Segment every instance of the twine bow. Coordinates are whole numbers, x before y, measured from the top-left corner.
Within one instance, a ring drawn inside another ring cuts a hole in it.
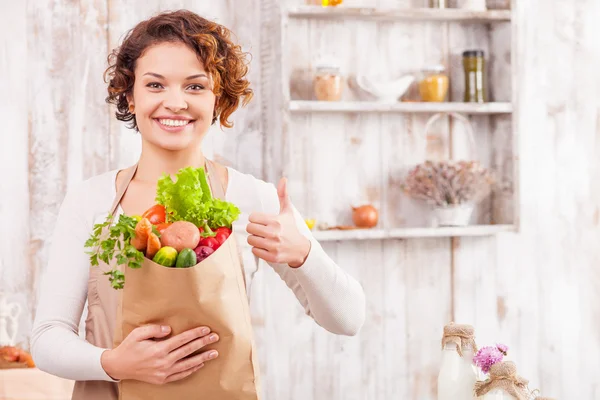
[[[477,396],[482,396],[494,389],[500,389],[513,396],[518,400],[528,400],[529,398],[528,380],[525,379],[517,375],[516,365],[510,361],[493,364],[490,369],[490,377],[485,381],[480,381],[475,383],[475,392]]]
[[[475,354],[477,351],[477,347],[474,338],[474,328],[469,325],[456,325],[452,323],[445,326],[442,341],[442,350],[447,344],[452,343],[456,344],[458,354],[463,358],[462,347],[465,346],[471,346]]]

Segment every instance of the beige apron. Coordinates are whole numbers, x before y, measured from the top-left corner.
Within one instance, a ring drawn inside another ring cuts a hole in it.
[[[109,278],[102,274],[112,268],[101,261],[99,267],[90,267],[88,286],[88,313],[86,321],[86,340],[97,347],[113,349],[130,331],[134,327],[130,326],[123,327],[116,322],[122,320],[123,314],[122,304],[124,292],[127,288],[127,274],[131,274],[130,268],[126,268],[126,288],[122,290],[115,290],[110,285]],[[123,381],[119,383],[104,381],[76,381],[72,400],[119,400],[120,385],[126,385],[128,392],[135,391],[142,387],[141,392],[154,393],[152,387],[148,388],[149,384],[137,381]],[[217,391],[222,398],[231,398],[258,399],[260,391],[258,365],[256,352],[252,351],[250,358],[252,366],[244,375],[246,381],[242,386],[231,389],[226,388],[219,388],[222,392]],[[213,163],[207,159],[205,167],[207,173],[214,198],[225,199],[225,190],[219,179]],[[118,189],[110,211],[114,215],[137,169],[136,165],[124,171],[125,177],[123,183]],[[238,253],[236,259],[232,261],[238,271],[233,273],[240,287],[245,292],[245,277]],[[224,251],[238,252],[233,232],[228,246],[222,245]],[[227,341],[222,339],[223,347],[218,349],[220,353],[226,356],[230,346]],[[249,326],[249,311],[243,306],[243,313],[237,315],[237,319],[246,319]],[[172,387],[172,392],[177,398],[177,393],[185,393],[185,398],[191,398],[186,391],[180,392],[176,386],[181,384],[176,382]],[[165,398],[165,387],[157,386],[157,398]],[[150,398],[146,395],[124,396],[128,398]],[[213,400],[210,394],[206,397],[198,393],[198,399],[204,398]],[[222,336],[237,336],[235,335],[224,335],[212,326],[210,327]],[[210,365],[211,361],[202,369],[197,372],[202,373]],[[241,336],[247,336],[248,332],[243,331]],[[228,395],[230,389],[233,396]]]

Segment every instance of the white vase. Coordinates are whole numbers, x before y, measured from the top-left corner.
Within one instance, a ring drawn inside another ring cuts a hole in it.
[[[474,354],[472,350],[468,345],[462,348],[463,357],[458,354],[457,348],[455,343],[448,343],[442,351],[442,356],[439,374],[438,375],[438,400],[471,400],[476,399],[474,392],[474,388],[477,377],[476,369],[472,362]]]
[[[459,205],[443,207],[435,207],[433,210],[434,225],[441,226],[464,226],[468,225],[474,208],[473,204],[462,204],[464,205]]]

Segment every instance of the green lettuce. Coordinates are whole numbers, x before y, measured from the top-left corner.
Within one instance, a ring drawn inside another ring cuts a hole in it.
[[[166,211],[167,222],[188,221],[204,229],[203,236],[214,236],[213,230],[223,226],[231,229],[232,224],[238,217],[241,210],[233,204],[219,199],[213,198],[206,174],[203,168],[186,167],[178,171],[175,182],[167,173],[158,180],[156,202],[164,206]]]

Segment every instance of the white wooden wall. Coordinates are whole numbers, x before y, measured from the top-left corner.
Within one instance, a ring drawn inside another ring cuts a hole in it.
[[[548,395],[563,399],[600,399],[600,273],[597,265],[600,257],[600,90],[599,3],[595,0],[517,0],[518,110],[522,233],[486,238],[394,240],[326,244],[326,250],[344,268],[360,280],[367,294],[368,319],[359,337],[349,338],[327,334],[304,315],[290,291],[264,264],[260,266],[251,286],[251,301],[267,400],[292,399],[434,399],[441,329],[450,319],[475,325],[479,344],[507,343],[522,375]],[[156,11],[185,7],[230,26],[253,59],[250,76],[257,94],[251,105],[237,113],[233,131],[213,130],[206,145],[207,153],[241,170],[275,181],[284,170],[292,179],[293,201],[307,215],[340,212],[346,201],[365,200],[380,202],[387,224],[399,225],[395,190],[383,191],[398,170],[423,158],[422,143],[415,142],[423,120],[401,116],[293,116],[290,121],[290,142],[283,143],[268,100],[282,91],[268,69],[281,57],[272,47],[280,25],[271,11],[282,5],[276,0],[196,1],[87,0],[42,2],[3,0],[0,6],[4,20],[0,28],[0,75],[3,89],[0,164],[4,173],[0,183],[0,287],[27,308],[21,322],[20,340],[27,346],[39,277],[44,265],[56,211],[69,184],[106,170],[132,164],[139,153],[139,138],[116,121],[103,101],[106,91],[102,78],[108,49],[114,47],[127,29]],[[336,47],[350,71],[393,73],[392,67],[411,68],[445,51],[434,38],[435,25],[302,22],[292,25],[293,65],[309,66],[315,49]],[[501,33],[455,24],[450,30],[455,55],[465,46],[479,45],[504,55],[510,45]],[[477,117],[482,145],[495,144],[495,150],[480,153],[488,164],[501,163],[504,152],[495,143],[506,125]],[[506,74],[495,70],[496,95],[507,101]],[[421,6],[420,1],[381,1],[379,5]],[[339,196],[331,183],[340,181],[349,188]],[[309,95],[301,84],[292,91],[293,97]],[[428,153],[444,155],[449,149],[427,148]],[[330,148],[345,150],[333,158]],[[294,151],[281,155],[282,146]]]

